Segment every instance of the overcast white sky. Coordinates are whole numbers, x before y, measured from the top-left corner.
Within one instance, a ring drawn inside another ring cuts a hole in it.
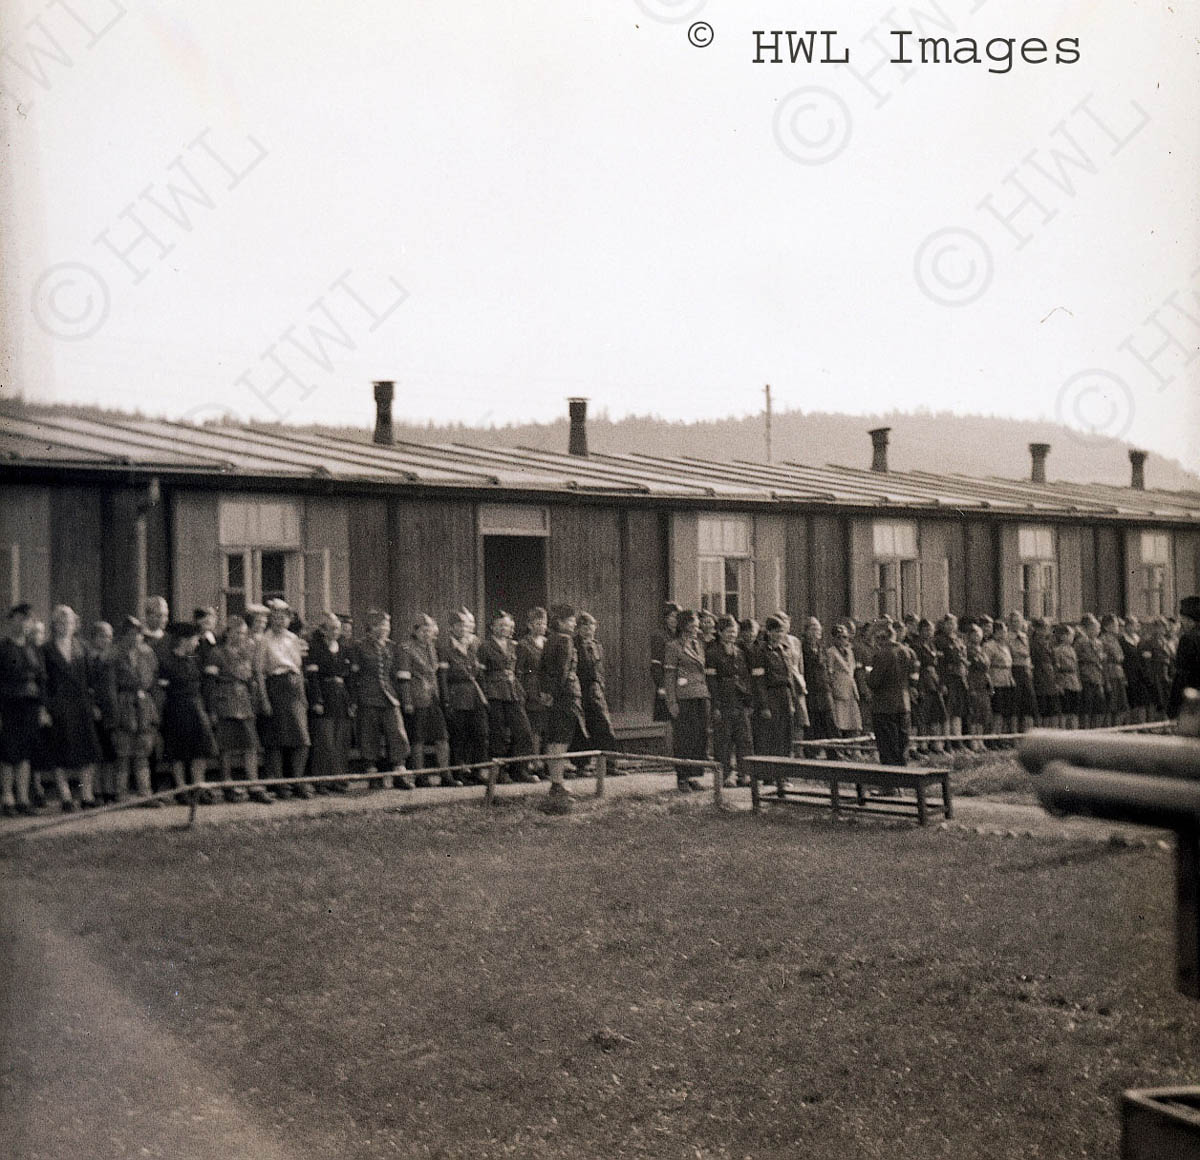
[[[763,0],[393,0],[345,4],[116,0],[5,0],[0,82],[5,143],[4,392],[197,416],[215,414],[370,423],[370,379],[395,378],[400,417],[497,422],[558,416],[566,394],[588,394],[597,408],[689,418],[756,411],[769,381],[779,408],[871,410],[901,406],[1053,418],[1127,438],[1200,468],[1200,121],[1200,10],[1187,0],[816,0],[804,4]],[[890,25],[951,37],[1080,38],[1079,64],[1016,64],[1004,75],[983,64],[880,65]],[[754,64],[754,29],[835,29],[852,65]],[[689,44],[689,26],[710,24],[711,44]],[[337,337],[315,346],[312,323]]]

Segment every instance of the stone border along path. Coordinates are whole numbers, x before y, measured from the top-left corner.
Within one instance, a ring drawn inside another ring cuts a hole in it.
[[[1019,837],[1107,843],[1120,846],[1171,848],[1171,832],[1084,818],[1055,818],[1036,805],[957,795],[954,800],[955,820],[941,823],[931,830],[997,837]],[[451,804],[473,804],[482,809],[483,786],[377,791],[278,801],[271,805],[255,803],[222,803],[198,808],[196,830],[209,825],[251,821],[257,823],[301,817],[325,817],[376,811],[404,812],[414,808]],[[28,830],[30,840],[49,840],[60,837],[183,827],[187,817],[187,807],[171,806],[156,810],[133,808],[96,816],[85,812],[61,816],[62,824],[41,831],[44,824],[61,819],[51,810],[35,818],[0,819],[0,851],[11,849],[18,835]],[[683,798],[676,793],[674,772],[630,774],[606,779],[604,802],[633,794],[660,793],[698,808],[712,808],[710,779],[705,777],[706,791]],[[497,799],[540,798],[547,794],[547,783],[496,785]],[[750,810],[749,788],[725,789],[723,797],[726,810]],[[567,783],[582,806],[596,802],[592,778],[579,778]],[[844,824],[911,827],[910,821],[855,816],[848,812],[842,818]],[[798,821],[831,820],[827,811],[792,811]]]

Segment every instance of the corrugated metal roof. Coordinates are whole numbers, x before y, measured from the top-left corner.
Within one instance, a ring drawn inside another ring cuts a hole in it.
[[[532,449],[400,442],[386,447],[348,436],[325,436],[286,428],[230,425],[200,426],[162,420],[81,417],[53,410],[25,409],[0,414],[0,464],[108,470],[138,469],[199,476],[328,480],[398,486],[660,498],[668,500],[743,502],[1009,514],[1035,519],[1044,516],[1200,523],[1200,493],[1059,482],[1046,483],[917,471],[880,473],[858,468],[790,463],[716,462],[687,457],[671,458],[638,453],[602,454],[580,457]]]

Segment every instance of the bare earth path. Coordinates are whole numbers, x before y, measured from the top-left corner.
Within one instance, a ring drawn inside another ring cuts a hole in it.
[[[80,954],[80,941],[54,928],[44,910],[24,898],[21,881],[4,876],[0,926],[0,1154],[7,1160],[158,1160],[303,1160],[307,1158],[268,1126],[253,1121],[224,1084],[191,1061],[183,1045],[128,999],[107,971]]]

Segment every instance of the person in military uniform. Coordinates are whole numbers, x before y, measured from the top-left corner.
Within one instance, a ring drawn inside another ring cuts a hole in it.
[[[539,675],[548,627],[548,617],[545,609],[539,606],[532,609],[526,614],[526,632],[517,643],[517,676],[525,693],[525,708],[532,734],[532,754],[542,753],[547,717],[547,703],[540,686]]]
[[[403,644],[399,652],[397,673],[402,710],[411,748],[409,765],[414,772],[424,769],[426,746],[434,746],[436,766],[444,769],[451,764],[447,727],[440,703],[438,677],[438,657],[436,644],[439,632],[437,622],[430,616],[421,613],[414,624],[408,641]],[[452,772],[440,774],[442,786],[457,786],[462,784]],[[417,772],[416,785],[429,786],[429,775]]]
[[[439,638],[439,677],[444,708],[449,734],[452,765],[481,765],[487,761],[489,753],[488,704],[479,681],[482,669],[479,659],[479,641],[475,634],[475,618],[469,610],[461,608],[451,613],[448,619],[449,639]],[[486,779],[479,768],[465,773],[464,780],[480,784]]]
[[[710,693],[713,728],[714,753],[721,766],[725,785],[734,785],[733,758],[737,760],[737,785],[749,785],[750,779],[744,769],[744,760],[754,753],[750,727],[750,710],[752,703],[750,671],[746,655],[737,642],[739,627],[733,616],[723,615],[716,622],[716,639],[707,646],[705,654],[705,674]]]
[[[551,607],[549,614],[550,633],[543,653],[539,681],[543,695],[549,699],[546,730],[547,773],[551,784],[549,792],[552,799],[569,798],[569,792],[563,782],[566,764],[561,755],[565,753],[579,729],[585,729],[582,706],[582,694],[577,672],[577,654],[573,638],[576,626],[576,611],[571,605],[559,604]]]
[[[711,699],[705,675],[705,653],[699,635],[699,620],[697,612],[686,610],[678,615],[678,636],[667,644],[663,662],[667,702],[673,723],[673,756],[691,760],[707,759]],[[676,766],[677,786],[681,792],[690,792],[701,788],[693,766]]]
[[[872,691],[872,720],[881,764],[902,766],[906,764],[911,730],[911,687],[919,679],[920,665],[913,650],[897,641],[895,625],[883,621],[877,629],[877,646],[867,681]]]
[[[310,641],[305,663],[306,688],[309,711],[309,728],[312,745],[309,770],[312,775],[344,779],[348,776],[351,722],[349,689],[350,661],[340,639],[343,625],[334,613],[326,611],[322,615]],[[315,793],[347,792],[349,782],[339,781],[315,783]]]
[[[524,688],[517,678],[517,648],[514,638],[516,620],[506,612],[498,611],[493,614],[488,636],[480,645],[478,655],[481,668],[480,685],[487,702],[489,755],[493,757],[525,756],[533,752],[532,733],[524,705]],[[497,779],[501,784],[513,781],[529,782],[538,780],[521,765],[503,765]]]
[[[1178,719],[1184,698],[1184,691],[1189,688],[1200,690],[1200,596],[1194,595],[1181,599],[1179,607],[1182,628],[1175,654],[1175,671],[1167,702],[1167,714],[1169,718]]]
[[[129,792],[131,775],[139,796],[149,797],[152,791],[150,762],[159,744],[160,705],[158,678],[159,663],[155,652],[143,638],[143,624],[135,617],[128,615],[121,624],[113,649],[113,675],[116,697],[116,718],[113,744],[117,755],[117,795],[119,800]],[[157,799],[152,805],[160,808],[163,803]]]
[[[756,713],[760,723],[756,752],[771,756],[791,756],[796,694],[785,621],[772,614],[764,622],[765,639],[760,646],[751,673]]]
[[[383,774],[378,785],[385,789],[393,788],[393,775],[398,776],[401,789],[412,789],[415,785],[403,766],[410,753],[410,745],[401,712],[397,673],[401,670],[390,638],[391,618],[385,611],[371,610],[366,615],[366,637],[356,647],[354,657],[358,670],[354,675],[360,750],[369,774],[378,773],[382,759],[381,738],[385,740],[392,771]]]

